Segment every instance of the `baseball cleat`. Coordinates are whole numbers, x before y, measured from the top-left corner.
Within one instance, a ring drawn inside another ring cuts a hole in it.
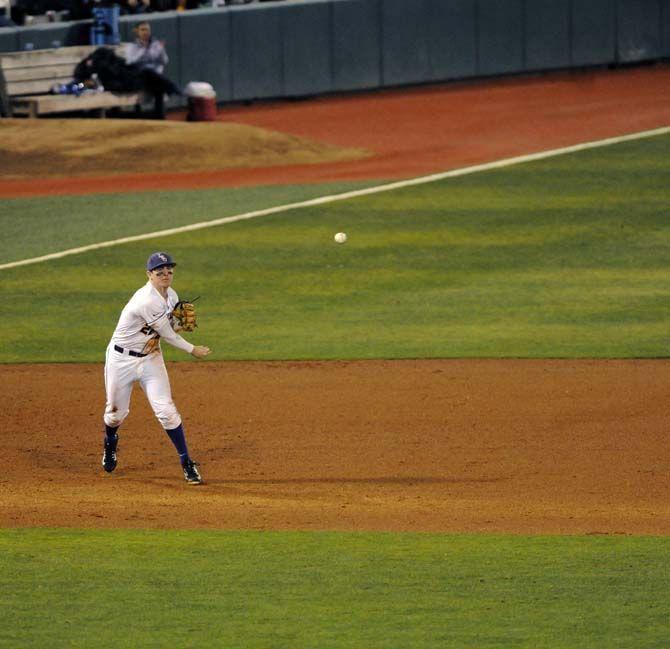
[[[184,474],[185,479],[188,484],[198,485],[203,483],[200,473],[197,468],[198,464],[192,460],[188,459],[182,466]]]
[[[102,465],[104,470],[109,473],[113,472],[117,465],[117,457],[116,452],[118,440],[118,437],[112,441],[111,441],[106,438],[104,442],[104,450],[102,460]]]

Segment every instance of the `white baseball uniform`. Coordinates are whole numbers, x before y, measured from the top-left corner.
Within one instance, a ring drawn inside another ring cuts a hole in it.
[[[181,417],[172,399],[168,376],[160,346],[161,339],[188,353],[193,352],[194,346],[175,332],[178,325],[170,315],[178,301],[178,294],[171,288],[167,288],[167,299],[163,298],[150,281],[137,291],[123,309],[117,325],[106,351],[105,375],[106,401],[104,421],[107,426],[118,427],[128,415],[131,395],[134,383],[139,382],[146,395],[157,418],[166,430],[177,428],[181,423]]]

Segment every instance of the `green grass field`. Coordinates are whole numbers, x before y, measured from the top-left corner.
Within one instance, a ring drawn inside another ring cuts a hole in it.
[[[92,252],[42,264],[0,271],[3,292],[15,307],[11,327],[4,330],[0,362],[45,361],[99,361],[124,302],[144,281],[143,264],[150,251],[167,248],[180,261],[175,286],[185,296],[201,295],[198,341],[214,349],[213,359],[443,358],[452,357],[664,357],[668,352],[670,221],[670,191],[666,162],[670,153],[670,137],[653,138],[327,205]],[[16,200],[3,205],[3,220],[21,224],[24,204],[35,225],[23,236],[16,226],[5,259],[36,255],[44,238],[48,240],[47,252],[82,244],[85,234],[73,241],[72,231],[81,229],[83,209],[91,223],[89,238],[125,236],[128,222],[140,215],[132,234],[248,210],[239,193],[209,191],[73,198]],[[307,196],[307,190],[284,190],[261,197],[252,191],[248,206],[266,206],[271,199]],[[331,238],[340,229],[349,233],[349,242],[338,246]],[[162,220],[162,208],[173,202],[175,207]],[[337,193],[339,187],[324,187],[325,193]]]
[[[215,359],[284,359],[470,357],[668,357],[670,219],[669,136],[653,138],[441,182],[83,254],[41,264],[0,271],[0,287],[12,311],[3,324],[0,363],[100,361],[122,305],[144,281],[143,263],[152,250],[167,249],[179,260],[175,287],[185,296],[199,295],[200,328],[192,340],[212,346]],[[0,531],[0,646],[43,647],[131,646],[306,647],[604,647],[667,647],[668,539],[646,537],[525,537],[413,534],[4,530]],[[352,185],[12,200],[0,204],[1,263],[117,237],[162,229],[345,190]],[[341,229],[350,235],[347,245],[333,244],[332,235]]]
[[[0,645],[8,647],[187,647],[266,648],[291,647],[394,648],[484,648],[667,647],[667,558],[670,540],[659,538],[593,537],[528,537],[414,534],[264,533],[13,530],[0,533],[0,579],[3,603],[0,613]]]

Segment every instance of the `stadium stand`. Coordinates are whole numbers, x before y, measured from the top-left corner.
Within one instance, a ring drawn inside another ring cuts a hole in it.
[[[46,114],[79,111],[96,111],[99,116],[104,117],[108,109],[112,108],[138,105],[142,98],[141,93],[115,93],[107,91],[87,91],[80,94],[52,94],[53,85],[72,83],[74,68],[80,61],[94,50],[97,46],[75,46],[49,49],[4,53],[0,53],[0,114],[7,116],[20,116],[35,117]]]

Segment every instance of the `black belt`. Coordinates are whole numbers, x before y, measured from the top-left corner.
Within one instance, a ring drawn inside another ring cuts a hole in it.
[[[136,352],[132,350],[125,350],[121,347],[117,345],[114,345],[114,350],[122,354],[126,353],[131,356],[138,357],[143,357],[147,356],[147,354]]]

